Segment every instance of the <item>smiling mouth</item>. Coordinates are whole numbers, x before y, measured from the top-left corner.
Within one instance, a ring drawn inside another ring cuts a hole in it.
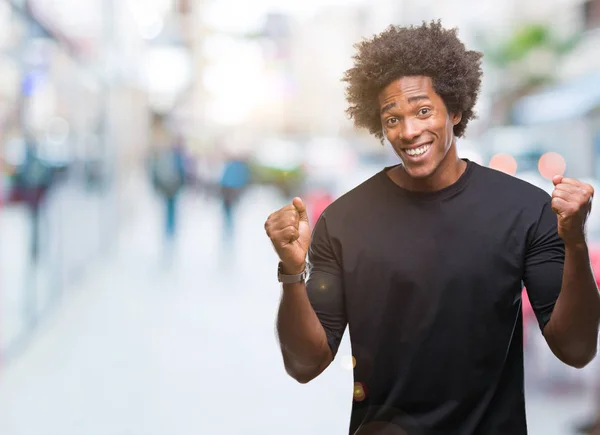
[[[432,143],[428,143],[418,147],[418,148],[403,149],[402,151],[408,155],[412,157],[416,157],[421,155],[427,152],[432,145]]]

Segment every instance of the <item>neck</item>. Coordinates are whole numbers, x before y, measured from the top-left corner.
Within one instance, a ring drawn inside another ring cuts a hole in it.
[[[402,166],[398,166],[398,176],[395,182],[405,189],[413,191],[430,192],[438,191],[450,186],[456,182],[464,172],[466,168],[466,162],[459,158],[457,154],[455,143],[453,143],[446,155],[436,170],[431,176],[424,178],[415,178],[411,177],[407,174]]]

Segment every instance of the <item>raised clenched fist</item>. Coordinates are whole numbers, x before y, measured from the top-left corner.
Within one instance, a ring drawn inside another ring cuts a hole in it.
[[[585,243],[585,225],[591,209],[594,190],[591,185],[587,184],[575,179],[560,176],[556,176],[552,179],[555,186],[552,196],[552,205],[553,211],[558,215],[558,231],[559,235],[567,245],[570,244]]]
[[[269,216],[265,224],[265,230],[273,245],[283,265],[283,273],[292,275],[301,273],[305,267],[306,256],[310,245],[311,233],[305,203],[299,198],[294,198],[293,203],[273,213]]]

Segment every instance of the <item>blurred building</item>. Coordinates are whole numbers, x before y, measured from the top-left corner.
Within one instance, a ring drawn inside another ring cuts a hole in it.
[[[570,50],[563,53],[558,59],[549,55],[532,54],[538,63],[542,63],[544,69],[553,72],[551,80],[519,98],[510,109],[510,123],[517,126],[532,148],[554,151],[563,155],[567,162],[567,169],[570,174],[581,177],[598,177],[600,173],[600,118],[597,113],[600,102],[600,64],[598,60],[600,52],[600,2],[596,0],[586,1],[556,2],[546,16],[549,22],[564,23],[564,28],[570,27],[570,31],[577,36],[577,41]]]
[[[351,121],[345,116],[346,102],[344,96],[344,85],[341,81],[344,71],[352,66],[353,45],[366,33],[366,17],[364,8],[351,8],[340,6],[336,6],[319,11],[314,17],[294,23],[293,34],[289,63],[295,84],[294,94],[288,104],[288,108],[284,113],[287,118],[287,124],[305,134],[348,135],[351,131]]]
[[[1,155],[4,168],[0,217],[0,231],[5,242],[0,249],[0,308],[0,351],[8,358],[45,314],[62,299],[64,290],[85,273],[89,267],[115,244],[120,225],[135,214],[138,203],[134,179],[143,169],[143,159],[149,143],[149,122],[151,112],[172,110],[183,88],[189,85],[188,51],[185,37],[169,31],[174,28],[182,29],[178,20],[187,6],[180,2],[176,5],[148,2],[97,0],[82,3],[77,1],[3,0],[0,4],[0,20],[3,30],[0,40],[0,121]],[[33,143],[40,159],[51,168],[63,168],[43,204],[40,231],[40,262],[32,263],[26,249],[32,236],[26,205],[16,196],[10,172],[24,164],[27,143]]]

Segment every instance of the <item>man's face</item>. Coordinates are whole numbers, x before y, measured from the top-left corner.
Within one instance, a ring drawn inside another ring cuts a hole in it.
[[[449,114],[443,100],[434,90],[431,78],[424,76],[407,76],[394,81],[381,91],[378,99],[382,125],[387,138],[400,158],[408,175],[414,178],[426,178],[434,174],[445,158],[454,141],[453,127],[460,122],[460,115],[454,114]]]

